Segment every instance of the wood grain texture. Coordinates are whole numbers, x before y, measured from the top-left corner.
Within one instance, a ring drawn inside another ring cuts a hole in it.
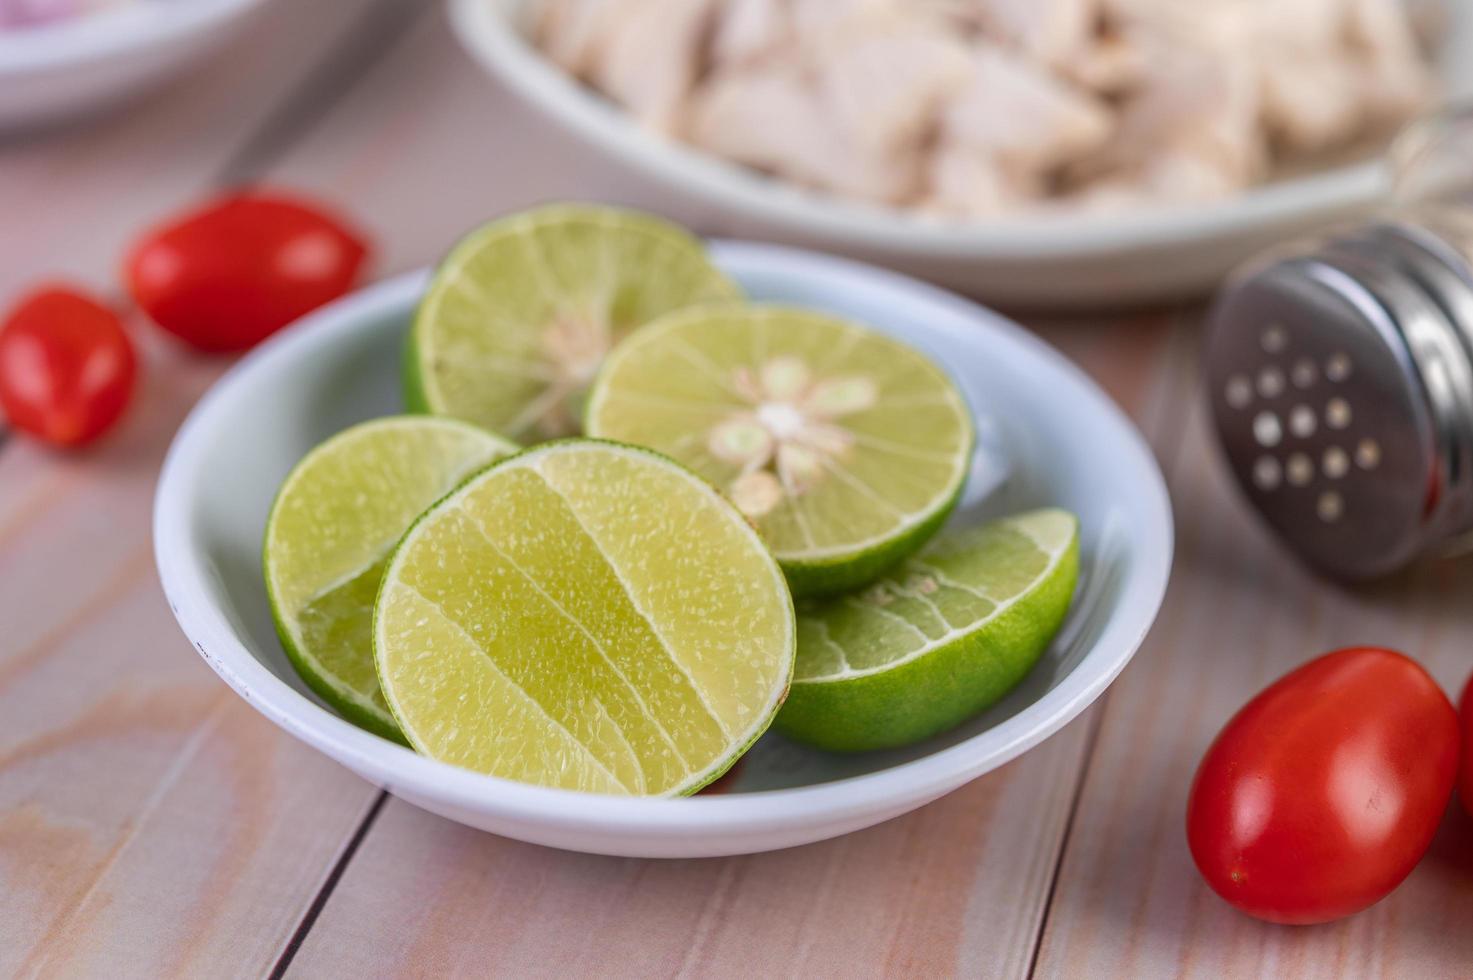
[[[1061,736],[1020,761],[907,818],[826,843],[763,855],[709,861],[655,861],[602,858],[555,851],[472,831],[391,799],[293,964],[293,975],[328,978],[360,975],[542,977],[767,976],[1022,975],[1054,862],[1049,846],[1018,847],[1019,840],[1055,841],[1081,740]],[[1002,881],[1013,901],[997,902]]]
[[[0,649],[0,882],[6,913],[0,917],[0,975],[189,976],[226,962],[269,968],[374,793],[356,778],[265,724],[207,670],[178,632],[153,576],[148,521],[154,472],[175,423],[214,368],[179,363],[172,375],[182,383],[155,387],[147,405],[103,452],[65,467],[51,461],[57,480],[40,480],[47,502],[33,505],[0,548],[0,622],[6,626]],[[0,482],[34,464],[32,447],[19,442],[0,457]]]
[[[1232,713],[1266,684],[1316,654],[1347,645],[1378,644],[1403,649],[1424,663],[1449,691],[1458,691],[1469,670],[1469,637],[1473,635],[1473,567],[1468,563],[1424,566],[1402,579],[1373,589],[1341,590],[1301,569],[1282,551],[1237,497],[1212,445],[1198,391],[1192,390],[1180,410],[1193,413],[1182,451],[1168,475],[1179,524],[1176,569],[1161,618],[1144,647],[1112,689],[1049,914],[1039,958],[1039,977],[1465,977],[1473,973],[1473,935],[1465,926],[1473,912],[1473,822],[1454,804],[1427,859],[1389,899],[1365,913],[1332,925],[1304,928],[1271,927],[1236,913],[1209,891],[1192,865],[1185,838],[1185,799],[1196,765],[1209,742]]]
[[[247,28],[245,35],[207,63],[153,97],[118,108],[107,116],[52,130],[0,139],[0,211],[6,232],[0,235],[0,296],[8,296],[40,277],[69,276],[109,293],[124,250],[132,236],[162,215],[194,199],[207,183],[220,179],[256,133],[287,105],[314,67],[378,0],[337,0],[315,3],[272,0]]]
[[[1189,862],[1182,829],[1185,789],[1205,744],[1232,711],[1265,683],[1316,652],[1355,641],[1397,644],[1423,659],[1450,690],[1464,678],[1473,628],[1473,566],[1431,566],[1375,591],[1341,592],[1294,567],[1231,494],[1198,409],[1190,323],[1147,317],[1110,322],[1034,324],[1137,417],[1167,469],[1178,514],[1178,565],[1163,616],[1139,657],[1095,709],[1014,763],[911,815],[841,839],[767,855],[707,861],[626,861],[562,853],[471,831],[391,799],[276,731],[212,676],[179,636],[152,576],[148,509],[162,448],[183,413],[221,368],[152,342],[141,404],[119,433],[95,454],[59,457],[14,439],[0,451],[0,925],[0,975],[253,976],[287,964],[294,977],[507,976],[1455,977],[1473,974],[1473,821],[1452,810],[1429,857],[1392,899],[1363,916],[1314,930],[1267,927],[1233,913],[1206,890]],[[554,197],[630,200],[590,153],[493,86],[450,39],[440,5],[408,7],[395,0],[278,1],[249,37],[180,87],[119,117],[40,140],[0,144],[0,212],[23,236],[0,228],[0,297],[40,274],[62,272],[104,287],[128,235],[208,182],[258,173],[335,199],[378,237],[381,274],[433,263],[459,234],[491,215]]]
[[[163,452],[184,412],[225,365],[183,354],[141,329],[146,378],[126,423],[95,451],[58,455],[16,437],[0,453],[0,799],[0,974],[25,976],[196,976],[236,967],[248,975],[270,969],[375,791],[264,723],[203,666],[176,629],[154,577],[150,539],[152,491]],[[215,182],[235,151],[294,95],[314,64],[367,10],[366,0],[331,5],[275,3],[242,41],[208,67],[154,100],[74,130],[9,142],[0,148],[0,296],[36,279],[64,273],[107,291],[122,245],[143,223]]]
[[[268,170],[268,177],[343,201],[374,234],[378,250],[376,272],[386,275],[437,262],[463,234],[491,217],[548,200],[572,198],[602,199],[602,170],[591,154],[534,116],[492,83],[452,38],[442,5],[434,4],[408,28],[403,38],[287,153]]]

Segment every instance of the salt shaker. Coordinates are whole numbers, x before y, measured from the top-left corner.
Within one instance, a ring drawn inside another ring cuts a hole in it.
[[[1473,110],[1464,107],[1417,122],[1399,137],[1387,157],[1394,187],[1384,210],[1365,221],[1272,251],[1236,274],[1218,295],[1209,318],[1204,374],[1215,426],[1227,460],[1245,495],[1287,544],[1310,565],[1339,578],[1364,579],[1387,574],[1424,555],[1465,550],[1473,539]]]

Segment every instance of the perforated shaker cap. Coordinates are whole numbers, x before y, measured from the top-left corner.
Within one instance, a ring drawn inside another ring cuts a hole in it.
[[[1290,547],[1311,565],[1340,578],[1365,579],[1394,571],[1447,535],[1456,497],[1467,497],[1467,487],[1450,484],[1450,456],[1449,411],[1434,389],[1447,389],[1451,359],[1468,360],[1460,345],[1446,346],[1456,330],[1443,310],[1403,267],[1355,249],[1331,245],[1271,261],[1235,278],[1220,295],[1209,318],[1204,374],[1218,438],[1243,493]]]

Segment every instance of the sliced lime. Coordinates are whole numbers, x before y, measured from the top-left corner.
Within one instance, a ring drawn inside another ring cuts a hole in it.
[[[386,737],[403,740],[380,691],[374,667],[371,637],[372,610],[382,571],[390,551],[417,515],[473,471],[517,449],[512,443],[456,420],[407,416],[374,420],[346,430],[315,448],[293,469],[281,487],[267,521],[263,557],[266,586],[278,632],[290,661],[312,690],[352,722]]]
[[[943,534],[923,550],[859,593],[825,601],[800,611],[798,656],[792,692],[775,724],[787,736],[828,750],[851,751],[903,746],[952,728],[1005,695],[1031,670],[1061,625],[1071,601],[1078,574],[1078,521],[1066,511],[1046,508],[970,529]]]
[[[708,261],[702,243],[679,228],[651,216],[606,207],[566,204],[540,208],[486,224],[461,241],[439,267],[415,318],[405,359],[405,391],[412,410],[455,416],[526,442],[577,434],[584,391],[608,350],[626,333],[664,313],[694,303],[738,296],[738,289]]]
[[[783,566],[796,595],[831,593],[862,584],[923,544],[941,524],[958,499],[968,468],[973,442],[971,418],[965,401],[945,373],[919,352],[876,331],[820,313],[786,307],[725,304],[674,312],[634,334],[608,357],[590,395],[586,423],[590,435],[648,446],[674,457],[717,485],[755,523]]]
[[[670,795],[689,793],[721,775],[768,725],[789,684],[796,640],[792,604],[778,566],[740,514],[699,478],[663,457],[636,448],[589,440],[564,440],[526,451],[479,474],[433,507],[408,532],[387,567],[377,606],[373,641],[383,690],[411,745],[426,755],[481,772],[541,785],[615,794]]]

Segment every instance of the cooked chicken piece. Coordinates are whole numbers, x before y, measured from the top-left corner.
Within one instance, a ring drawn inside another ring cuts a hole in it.
[[[1130,179],[1114,177],[1078,187],[1065,195],[1048,199],[1038,204],[1037,210],[1042,213],[1062,213],[1072,215],[1112,214],[1141,207],[1150,203],[1147,193],[1137,174]]]
[[[644,125],[796,183],[867,201],[964,218],[1030,207],[1101,209],[1148,202],[1215,199],[1263,178],[1280,164],[1342,147],[1406,119],[1428,101],[1433,85],[1402,0],[629,0],[537,0],[532,9],[531,34],[551,58],[621,103]]]
[[[909,21],[915,23],[915,14],[908,6],[909,0],[788,0],[796,42],[801,47],[813,44],[829,44],[851,32],[862,32],[880,22],[896,25]]]
[[[1244,185],[1239,174],[1229,172],[1217,160],[1183,149],[1162,154],[1149,161],[1141,175],[1138,184],[1146,191],[1146,196],[1163,202],[1188,203],[1218,199],[1228,196]]]
[[[1420,58],[1403,11],[1391,0],[1319,0],[1293,8],[1298,14],[1272,30],[1261,23],[1253,40],[1262,70],[1263,123],[1286,153],[1296,154],[1318,152],[1346,142],[1387,122],[1407,117],[1425,103],[1431,91],[1431,76]]]
[[[1002,168],[1015,173],[1030,171],[1044,173],[1103,146],[1112,129],[1110,111],[1098,101],[1023,60],[993,47],[980,47],[973,57],[971,78],[944,110],[940,140],[949,147],[960,147],[995,159]]]
[[[1432,74],[1419,52],[1417,40],[1403,4],[1390,0],[1349,0],[1346,42],[1365,69],[1358,77],[1360,94],[1367,113],[1375,124],[1402,120],[1424,108],[1431,100],[1435,87]]]
[[[554,62],[578,77],[597,82],[591,76],[599,54],[611,29],[618,20],[621,8],[628,7],[630,0],[547,0],[534,6],[529,30],[537,44]]]
[[[1253,65],[1258,75],[1260,124],[1283,153],[1310,154],[1344,143],[1388,116],[1404,119],[1426,98],[1429,77],[1417,54],[1407,21],[1393,0],[1220,0],[1215,4],[1167,5],[1160,0],[1102,0],[1127,22],[1143,25],[1174,46],[1198,50],[1201,60],[1212,64]]]
[[[1182,9],[1176,21],[1181,28],[1190,30],[1195,23],[1198,36],[1217,40],[1262,58],[1266,52],[1243,48],[1250,42],[1264,43],[1280,50],[1326,50],[1334,45],[1343,19],[1345,0],[1294,0],[1290,4],[1278,0],[1225,0],[1208,6],[1201,17],[1191,17],[1189,11]]]
[[[1141,84],[1147,76],[1149,69],[1148,58],[1139,38],[1123,33],[1111,33],[1087,40],[1084,47],[1059,68],[1064,77],[1093,92],[1108,96],[1118,96]]]
[[[804,71],[792,64],[777,63],[724,74],[708,84],[692,103],[686,135],[694,144],[731,159],[814,187],[827,188],[866,200],[896,200],[904,190],[889,162],[851,153],[844,135],[833,124],[833,116],[825,112]]]
[[[1256,67],[1243,59],[1232,61],[1204,56],[1201,50],[1156,38],[1146,49],[1148,72],[1121,107],[1117,124],[1108,141],[1095,155],[1080,154],[1070,169],[1071,182],[1135,175],[1126,179],[1137,180],[1152,159],[1165,154],[1187,152],[1203,159],[1241,186],[1261,175],[1266,163],[1266,149],[1259,126],[1258,81]]]
[[[999,40],[1010,50],[1048,66],[1064,68],[1090,46],[1099,12],[1098,0],[1051,0],[1047,3],[1036,0],[972,0],[977,23],[991,36]]]
[[[1241,188],[1241,183],[1210,160],[1188,152],[1177,152],[1151,158],[1142,168],[1134,172],[1114,175],[1079,188],[1068,194],[1048,202],[1049,208],[1076,213],[1106,213],[1152,206],[1203,203],[1228,197]]]
[[[1354,76],[1359,69],[1347,56],[1342,42],[1345,6],[1343,0],[1303,0],[1294,4],[1282,4],[1270,27],[1261,10],[1270,0],[1241,0],[1232,8],[1238,15],[1217,40],[1217,57],[1232,51],[1251,51],[1260,73],[1261,124],[1280,148],[1295,152],[1318,151],[1342,141],[1361,125],[1362,112]]]
[[[633,0],[621,10],[622,17],[610,31],[594,72],[596,83],[629,110],[643,124],[659,133],[674,133],[678,118],[696,78],[701,45],[717,0]]]
[[[941,28],[941,23],[922,15],[910,0],[723,0],[712,42],[712,66],[719,70],[734,64],[748,64],[767,57],[810,59],[819,51],[832,51],[848,45],[854,39],[866,39],[883,30],[905,35],[926,27]]]
[[[929,178],[928,200],[935,209],[963,216],[977,216],[999,212],[1045,196],[1057,168],[1100,147],[1111,132],[1110,112],[1101,104],[1013,56],[997,49],[983,48],[974,55],[970,82],[944,110]]]
[[[849,43],[807,51],[809,56],[723,73],[707,85],[692,107],[689,134],[692,142],[749,164],[797,178],[803,183],[878,202],[901,203],[921,191],[923,138],[933,122],[939,102],[964,80],[966,72],[965,50],[945,37],[924,31],[901,32],[887,28],[856,36]]]
[[[835,122],[863,151],[891,156],[918,146],[933,125],[941,102],[960,90],[972,72],[966,47],[950,37],[904,21],[891,24],[878,20],[868,31],[855,35],[842,45],[822,45],[811,64],[822,102],[835,116]]]
[[[1264,127],[1281,148],[1296,152],[1323,150],[1341,141],[1361,125],[1363,114],[1357,78],[1358,66],[1333,57],[1301,58],[1264,68],[1262,75],[1262,118]]]
[[[931,157],[926,173],[928,191],[917,206],[924,212],[945,216],[965,218],[982,217],[1004,213],[1035,201],[1041,192],[1041,187],[1028,184],[1026,177],[1003,171],[992,158],[976,153],[973,149],[942,142]]]
[[[712,36],[711,55],[713,68],[720,69],[749,64],[793,42],[793,27],[787,2],[783,0],[728,0],[717,13],[718,20]]]

